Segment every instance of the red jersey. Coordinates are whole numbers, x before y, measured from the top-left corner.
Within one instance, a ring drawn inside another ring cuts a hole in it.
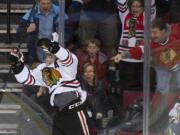
[[[169,69],[173,68],[176,64],[179,64],[179,60],[180,48],[179,43],[180,45],[179,35],[176,35],[174,34],[178,32],[176,31],[172,31],[167,39],[167,41],[166,42],[162,44],[160,43],[156,43],[152,41],[150,46],[151,48],[151,55],[153,59],[152,59],[155,64],[160,64],[158,65],[164,66]],[[141,59],[144,51],[144,49],[143,42],[141,45],[134,47],[129,50],[131,57],[137,59]],[[171,25],[171,28],[174,28],[175,26],[176,25]],[[175,29],[173,30],[178,30],[179,28]]]
[[[137,59],[141,59],[144,51],[144,43],[145,42],[141,41],[140,45],[137,46],[130,49],[129,51],[131,55],[131,57]],[[151,44],[151,48],[152,50],[157,48],[160,47],[161,47],[173,42],[174,41],[175,41],[179,38],[173,34],[175,33],[173,32],[171,32],[167,40],[168,41],[163,44],[157,43],[156,43],[152,41]],[[173,26],[175,25],[171,26],[171,27],[175,27]]]
[[[87,52],[83,50],[79,50],[77,53],[77,56],[79,61],[78,70],[78,71],[81,75],[83,72],[83,65],[87,63],[90,63],[95,65],[97,71],[95,72],[97,72],[97,76],[98,80],[106,80],[107,78],[108,62],[107,56],[104,53],[100,52],[97,53],[96,58],[94,62],[91,62],[89,56]]]

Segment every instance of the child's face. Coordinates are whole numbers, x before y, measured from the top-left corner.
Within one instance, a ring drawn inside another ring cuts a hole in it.
[[[89,82],[93,81],[94,77],[95,77],[94,68],[94,67],[90,65],[87,67],[86,68],[84,71],[84,79],[87,81],[91,81]]]
[[[96,47],[98,46],[94,43],[89,43],[87,47],[86,48],[86,49],[88,53],[88,54],[93,55],[98,53],[99,51],[99,47]]]

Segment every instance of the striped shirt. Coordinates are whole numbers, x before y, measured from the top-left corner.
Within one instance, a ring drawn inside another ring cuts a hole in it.
[[[121,53],[127,51],[131,48],[134,47],[139,44],[140,41],[144,39],[144,12],[143,12],[137,17],[136,18],[134,17],[133,16],[129,10],[128,5],[128,0],[117,0],[118,2],[117,7],[119,11],[119,14],[122,25],[122,32],[118,49],[118,52]],[[155,1],[153,0],[151,2],[151,19],[155,18],[156,11],[155,8]],[[137,60],[130,58],[131,59],[127,58],[129,59],[123,59],[123,61],[132,62],[141,62],[144,60]]]

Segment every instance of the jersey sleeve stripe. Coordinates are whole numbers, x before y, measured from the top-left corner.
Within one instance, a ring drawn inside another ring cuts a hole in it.
[[[78,82],[68,82],[64,84],[80,84],[80,82],[76,81]]]
[[[65,65],[66,67],[70,66],[73,62],[73,59],[70,60],[72,61],[68,62],[70,63]]]
[[[126,1],[123,3],[118,2],[118,6],[119,5],[123,7],[127,6],[128,1]]]
[[[71,53],[67,50],[68,52],[68,57],[64,60],[60,60],[60,62],[61,62],[63,66],[68,66],[72,64],[73,60]]]
[[[22,83],[25,85],[33,85],[35,83],[35,79],[34,78],[30,73],[31,72],[29,72],[27,80]]]
[[[67,49],[68,54],[67,58],[64,60],[60,60],[60,62],[64,64],[69,60],[71,56],[69,51]]]
[[[30,75],[28,80],[25,84],[29,85],[30,84],[32,83],[32,75]]]
[[[119,11],[124,13],[128,8],[127,4],[127,0],[125,3],[119,3],[118,1],[117,7]]]
[[[64,87],[78,88],[80,86],[80,82],[76,80],[72,81],[63,82],[62,85]]]

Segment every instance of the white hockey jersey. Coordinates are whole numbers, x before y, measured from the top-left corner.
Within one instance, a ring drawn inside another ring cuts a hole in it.
[[[81,90],[80,82],[76,79],[77,69],[78,64],[78,60],[76,56],[75,55],[64,48],[62,47],[60,47],[60,48],[56,54],[55,54],[57,58],[56,62],[48,66],[49,67],[53,69],[54,78],[53,85],[49,86],[43,81],[42,72],[42,71],[47,65],[44,63],[40,64],[38,67],[33,70],[29,70],[25,65],[23,69],[19,74],[14,75],[18,82],[19,82],[25,85],[34,85],[47,87],[49,90],[50,95],[51,93],[50,102],[52,106],[54,106],[54,102],[53,102],[55,94],[61,94],[61,93],[74,91],[77,92],[77,95],[80,96],[82,104],[85,101],[86,97],[86,92]]]

